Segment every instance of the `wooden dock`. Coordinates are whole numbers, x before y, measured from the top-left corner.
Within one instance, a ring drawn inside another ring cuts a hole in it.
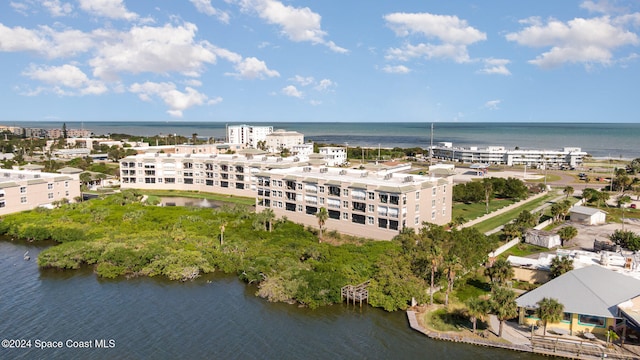
[[[341,288],[341,299],[342,303],[346,299],[348,305],[351,301],[355,305],[358,301],[361,308],[363,301],[368,302],[368,286],[370,282],[369,280],[358,285],[347,285]]]

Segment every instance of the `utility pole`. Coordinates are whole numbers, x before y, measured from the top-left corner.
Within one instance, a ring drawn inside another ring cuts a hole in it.
[[[431,128],[430,141],[429,158],[429,162],[430,166],[433,165],[433,135],[434,127],[432,122],[431,124]]]

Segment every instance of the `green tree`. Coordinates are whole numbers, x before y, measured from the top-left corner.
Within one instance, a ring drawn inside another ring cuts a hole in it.
[[[484,191],[485,203],[485,213],[488,214],[489,212],[489,207],[490,201],[494,194],[493,191],[493,185],[491,179],[487,178],[484,178],[482,183]]]
[[[448,306],[449,298],[449,294],[453,291],[454,283],[458,273],[462,268],[462,263],[461,265],[460,260],[457,256],[453,256],[445,261],[446,277],[447,281],[447,286],[445,294],[445,306]]]
[[[324,228],[325,224],[329,217],[328,211],[325,207],[321,207],[317,212],[316,215],[318,223],[319,229],[319,242],[322,242]]]
[[[485,269],[485,275],[489,276],[492,283],[501,286],[514,277],[514,271],[512,267],[506,259],[500,258],[494,262],[492,266]]]
[[[561,245],[564,246],[565,242],[569,241],[574,238],[578,235],[578,232],[576,228],[572,226],[567,226],[560,229],[557,232],[560,237],[561,241]]]
[[[477,326],[477,320],[485,321],[487,314],[491,312],[491,306],[490,302],[481,298],[473,297],[468,299],[466,303],[467,313],[472,323],[472,332],[475,333]]]
[[[542,334],[546,335],[547,325],[549,323],[556,323],[561,321],[563,317],[564,307],[557,299],[549,298],[545,297],[536,303],[538,307],[536,310],[536,316],[542,320],[544,329]]]
[[[550,274],[551,278],[556,278],[567,272],[571,271],[574,267],[573,265],[573,261],[570,257],[566,256],[556,256],[551,260],[550,270]]]
[[[435,276],[443,260],[442,252],[439,246],[433,245],[430,250],[429,258],[430,268],[430,305],[433,305],[433,296],[435,284]]]
[[[568,185],[564,187],[563,192],[566,196],[566,198],[567,200],[569,196],[573,195],[574,191],[575,191],[573,187],[569,185]]]
[[[505,224],[502,230],[502,231],[504,235],[508,241],[522,236],[522,229],[519,225],[514,222],[510,222],[510,223]]]
[[[515,292],[509,289],[500,287],[494,289],[490,300],[492,312],[496,315],[500,323],[499,328],[499,337],[502,337],[504,322],[518,315],[517,308],[517,304],[515,300],[516,296]]]
[[[92,177],[90,173],[88,172],[82,172],[79,176],[79,178],[82,184],[82,186],[87,187],[91,181]]]
[[[275,214],[272,209],[268,208],[265,208],[261,213],[264,224],[265,230],[267,230],[272,233],[272,228],[273,228],[272,224],[274,219],[275,219]]]
[[[632,251],[636,251],[640,250],[640,237],[634,233],[630,231],[620,230],[615,230],[608,238],[615,244]]]

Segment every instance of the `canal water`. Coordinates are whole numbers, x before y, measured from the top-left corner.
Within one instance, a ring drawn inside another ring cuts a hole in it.
[[[36,257],[43,248],[26,243],[2,240],[0,246],[0,340],[24,340],[5,342],[0,350],[0,359],[325,359],[542,359],[533,355],[504,350],[431,340],[410,329],[404,312],[389,313],[368,307],[361,308],[340,304],[313,310],[292,305],[270,303],[254,296],[256,289],[237,280],[235,276],[215,275],[200,278],[193,282],[179,283],[153,278],[100,280],[88,269],[76,271],[42,270],[37,267]],[[23,260],[26,251],[31,260]]]

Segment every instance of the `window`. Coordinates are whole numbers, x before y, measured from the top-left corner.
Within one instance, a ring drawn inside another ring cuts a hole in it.
[[[436,210],[432,211],[431,220],[432,218],[432,220],[436,218],[436,211],[434,211]]]
[[[375,194],[372,192],[368,192],[368,199],[371,200],[375,200]]]
[[[48,199],[53,199],[54,197],[54,193],[48,193]]]
[[[434,195],[435,197],[436,193],[436,188],[434,188],[436,187],[432,188],[432,195]]]
[[[343,206],[344,208],[348,208],[349,206],[349,202],[347,201],[343,201]]]
[[[49,183],[47,186],[48,190],[52,190],[54,186],[52,183]]]
[[[421,199],[420,198],[420,193],[418,190],[415,194],[416,201],[417,200]]]
[[[64,186],[68,188],[69,187],[69,183],[70,182],[66,181],[64,182]]]
[[[604,327],[606,322],[606,318],[588,315],[579,314],[579,324],[582,325],[590,325],[598,327]]]
[[[297,210],[298,212],[302,212],[303,211],[303,207],[300,203],[298,206],[297,204]]]
[[[373,204],[369,204],[368,207],[368,212],[374,212],[375,210],[375,206]]]
[[[20,200],[21,204],[23,204],[27,203],[27,197],[25,196],[21,197]]]
[[[435,207],[436,205],[436,201],[434,198],[432,201],[432,207]]]
[[[5,201],[0,201],[0,208],[2,208],[6,206]]]
[[[419,204],[416,204],[415,207],[415,212],[419,212]]]
[[[349,190],[347,189],[343,189],[343,196],[348,196],[349,192]]]
[[[571,322],[572,317],[572,313],[570,313],[564,312],[563,315],[562,321],[565,322]]]
[[[324,193],[325,191],[325,187],[323,186],[319,186],[319,191],[320,193]]]
[[[367,216],[367,223],[370,225],[374,225],[375,222],[374,217],[369,216],[368,218]]]
[[[341,215],[343,215],[343,219],[346,220],[350,219],[349,218],[349,214],[346,212],[345,212]]]
[[[421,224],[420,223],[420,217],[418,216],[416,216],[414,220],[414,224],[417,225]]]
[[[23,187],[19,187],[21,188],[19,189],[21,194],[26,193],[27,188],[25,186],[21,186]]]

